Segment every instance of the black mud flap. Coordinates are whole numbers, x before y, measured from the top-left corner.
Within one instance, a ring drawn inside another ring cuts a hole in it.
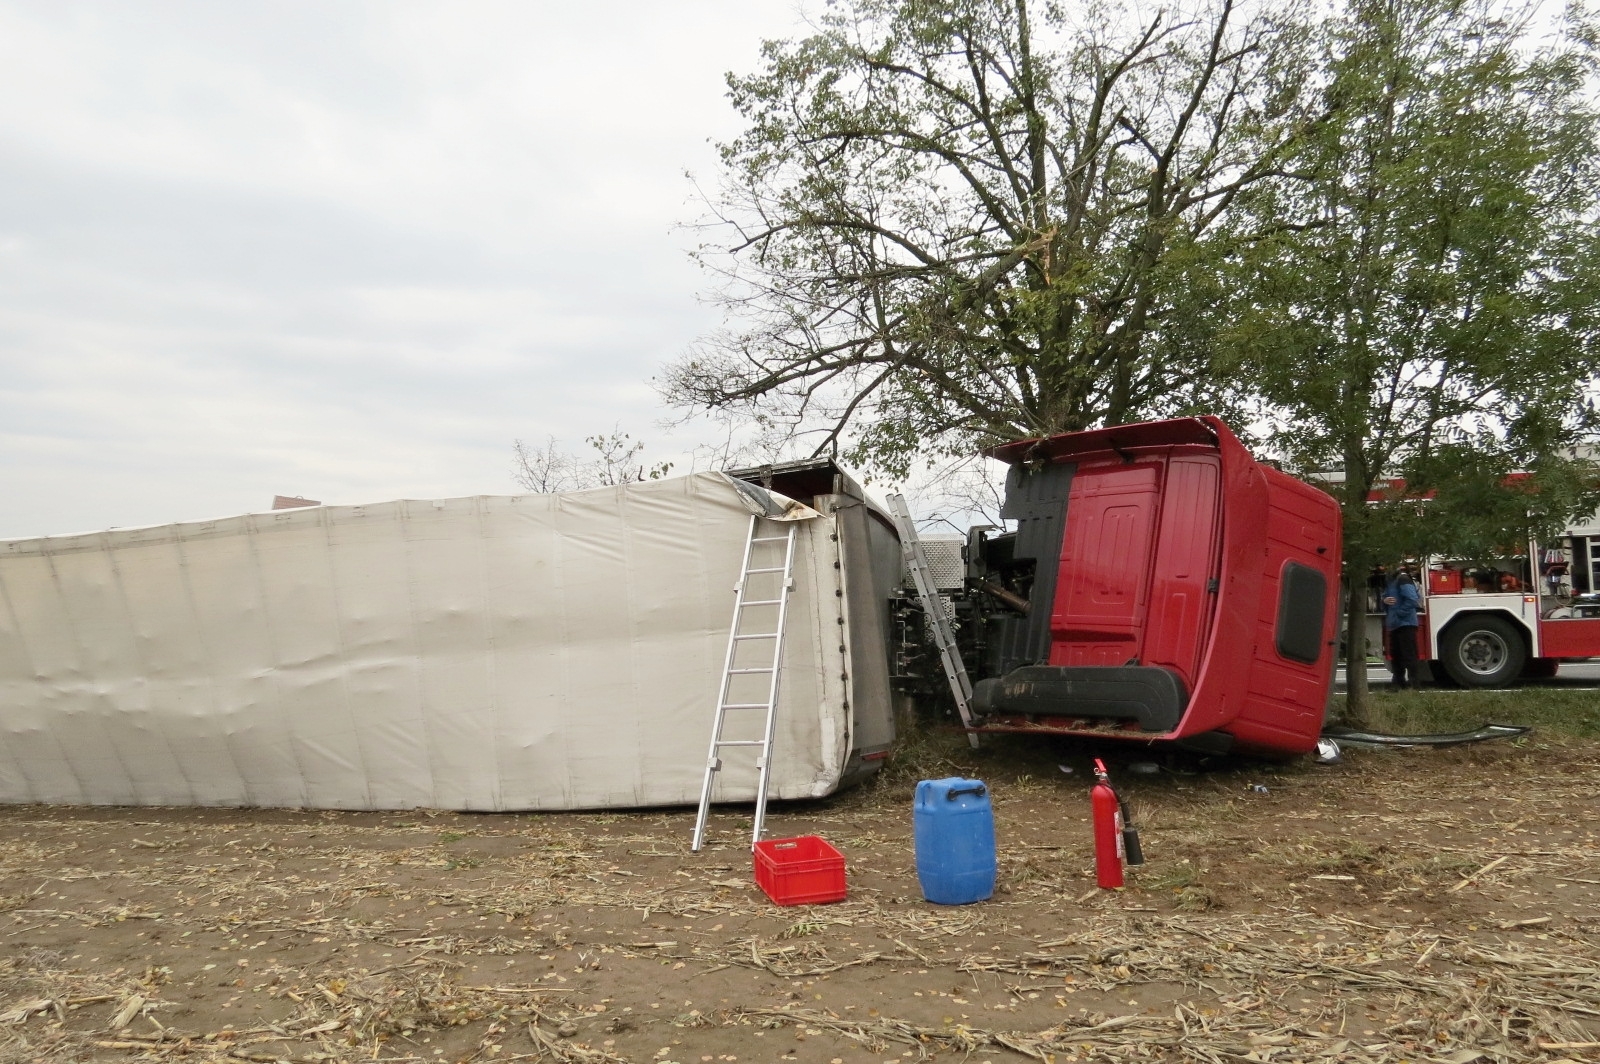
[[[981,680],[974,688],[973,706],[981,715],[1014,714],[1137,721],[1142,731],[1165,732],[1173,730],[1181,719],[1189,697],[1177,675],[1163,668],[1147,666],[1098,667],[1024,666],[997,678]]]
[[[1340,743],[1381,747],[1433,746],[1442,747],[1496,739],[1513,738],[1525,735],[1533,731],[1531,726],[1486,723],[1478,729],[1468,732],[1415,735],[1397,735],[1360,730],[1337,725],[1325,727],[1321,734]]]

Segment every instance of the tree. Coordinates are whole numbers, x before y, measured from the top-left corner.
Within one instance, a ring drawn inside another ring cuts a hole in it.
[[[673,462],[647,464],[641,457],[646,445],[615,427],[612,432],[586,437],[585,441],[595,453],[594,457],[586,459],[574,456],[562,450],[556,438],[550,435],[542,447],[532,448],[519,439],[514,441],[512,480],[526,490],[539,493],[568,491],[661,479],[671,470]]]
[[[1526,21],[1484,0],[1356,0],[1327,27],[1322,106],[1296,140],[1289,173],[1252,201],[1252,209],[1284,224],[1230,263],[1227,340],[1268,404],[1278,446],[1302,469],[1341,467],[1349,592],[1349,663],[1365,663],[1363,585],[1371,565],[1415,553],[1466,548],[1534,522],[1556,522],[1593,503],[1564,447],[1596,425],[1590,393],[1600,350],[1600,259],[1596,254],[1597,120],[1586,85],[1594,70],[1593,34],[1576,22],[1552,45],[1533,46]],[[1367,716],[1365,668],[1351,667],[1348,712],[1358,722]],[[1532,470],[1534,495],[1511,497],[1499,489],[1512,469]],[[1371,506],[1368,499],[1382,477],[1405,478],[1407,494]],[[1471,517],[1498,509],[1499,532]],[[1437,503],[1418,510],[1415,495],[1437,492]]]
[[[577,459],[560,448],[554,435],[547,437],[545,444],[538,447],[529,446],[519,439],[513,441],[512,479],[520,487],[527,491],[540,494],[574,490],[580,487],[579,479]]]
[[[839,0],[805,40],[767,43],[761,72],[729,79],[732,100],[749,128],[722,149],[724,186],[710,206],[731,239],[701,248],[701,260],[717,274],[730,324],[671,367],[661,386],[674,405],[761,418],[818,434],[817,454],[841,450],[864,467],[902,476],[918,458],[966,453],[988,443],[1223,405],[1228,394],[1212,386],[1194,276],[1215,277],[1208,234],[1246,192],[1278,172],[1297,114],[1306,33],[1292,5],[1247,20],[1229,0],[1207,0],[1146,16],[1112,2],[1077,12],[1024,0]]]

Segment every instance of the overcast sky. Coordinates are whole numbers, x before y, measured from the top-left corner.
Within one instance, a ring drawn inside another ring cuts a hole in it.
[[[803,32],[796,0],[695,0],[562,4],[547,1],[56,2],[0,0],[0,539],[197,519],[267,508],[274,493],[341,503],[510,492],[510,442],[554,435],[577,451],[584,436],[620,424],[665,454],[695,441],[663,434],[649,376],[715,321],[697,297],[707,282],[684,254],[694,236],[675,227],[698,216],[686,171],[713,177],[713,141],[739,128],[724,95],[723,73],[754,69],[761,39]]]

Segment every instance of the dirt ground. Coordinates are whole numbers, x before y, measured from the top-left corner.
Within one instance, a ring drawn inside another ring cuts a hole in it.
[[[745,809],[719,812],[708,852],[688,852],[693,811],[528,815],[8,807],[0,816],[0,1061],[327,1061],[800,1062],[1003,1061],[1592,1060],[1600,1046],[1600,847],[1595,830],[1600,744],[1536,739],[1443,750],[1350,753],[1341,765],[1242,766],[1198,774],[1121,775],[1149,858],[1120,893],[1094,889],[1084,763],[997,742],[954,766],[991,783],[1001,855],[1000,891],[991,902],[944,909],[920,899],[910,835],[910,774],[820,802],[775,806],[771,835],[823,834],[848,856],[849,900],[828,906],[777,908],[752,885]]]

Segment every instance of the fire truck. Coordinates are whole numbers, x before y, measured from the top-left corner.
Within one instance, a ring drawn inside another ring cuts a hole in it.
[[[1432,558],[1418,582],[1423,602],[1418,632],[1418,651],[1439,683],[1472,687],[1505,687],[1521,679],[1554,677],[1561,662],[1600,656],[1600,513],[1572,525],[1551,541],[1528,540],[1523,551],[1479,565]]]

